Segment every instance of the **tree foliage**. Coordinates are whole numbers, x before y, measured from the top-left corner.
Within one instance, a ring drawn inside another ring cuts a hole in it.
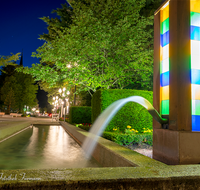
[[[78,1],[72,0],[71,4],[73,8],[73,12],[69,7],[63,7],[69,10],[67,11],[56,10],[61,16],[61,20],[42,18],[49,26],[49,34],[40,37],[46,40],[43,46],[39,47],[33,56],[41,59],[41,63],[47,63],[46,65],[40,64],[34,64],[31,69],[26,68],[23,72],[31,74],[38,80],[44,81],[48,83],[50,87],[55,85],[59,82],[67,82],[69,86],[79,85],[80,90],[96,91],[97,88],[123,88],[131,84],[139,83],[146,89],[151,89],[152,85],[153,61],[153,16],[144,17],[142,12],[146,6],[146,0],[128,0],[124,1],[118,0],[80,0]]]
[[[7,110],[9,114],[11,109],[11,108],[15,108],[16,105],[14,92],[12,88],[11,86],[11,88],[7,90],[10,90],[6,92],[8,93],[4,94],[6,95],[4,101],[4,105],[7,106]]]
[[[50,41],[55,40],[55,39],[58,35],[61,30],[62,32],[64,28],[69,28],[72,23],[72,15],[73,13],[71,8],[65,4],[61,4],[62,8],[57,8],[57,9],[52,11],[52,13],[57,13],[57,15],[61,18],[59,19],[58,17],[54,18],[45,17],[39,18],[42,20],[49,26],[47,28],[49,32],[50,33],[46,34],[40,35],[40,39],[43,40],[50,42]]]
[[[25,105],[32,107],[37,105],[36,94],[38,87],[37,85],[34,85],[34,81],[31,75],[26,74],[22,73],[15,72],[12,76],[7,76],[5,79],[4,84],[0,90],[1,94],[1,99],[6,107],[7,107],[7,112],[10,113],[10,110],[14,111],[17,110],[18,112],[22,112]]]
[[[14,62],[18,60],[19,60],[20,53],[16,53],[18,54],[12,54],[9,56],[1,56],[0,54],[0,67],[2,66],[6,67],[4,66],[11,65],[15,65]]]

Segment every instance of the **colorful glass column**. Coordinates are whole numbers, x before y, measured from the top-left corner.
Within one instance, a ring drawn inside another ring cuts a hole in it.
[[[190,34],[191,54],[191,84],[192,110],[192,131],[200,131],[200,0],[190,0]]]
[[[162,125],[158,125],[154,120],[153,127],[153,159],[172,165],[181,164],[200,164],[200,150],[196,148],[196,144],[200,144],[200,0],[166,0],[154,14],[154,89],[153,93],[154,99],[154,106],[163,116],[169,118],[168,126]],[[168,94],[162,88],[166,86],[169,86],[169,97],[165,98]],[[169,110],[164,108],[164,100],[168,100]],[[164,62],[168,59],[167,63],[168,65],[164,71]],[[169,80],[164,81],[167,75],[169,75]],[[169,26],[165,23],[168,18],[169,20]],[[164,50],[167,45],[170,46],[165,50]],[[169,16],[167,15],[168,9],[169,9]],[[164,40],[164,36],[167,36],[166,40]],[[165,60],[164,55],[168,55]],[[167,35],[167,31],[169,31],[169,35]],[[169,8],[168,7],[167,3],[169,3]],[[165,51],[170,53],[164,53]]]
[[[168,2],[161,8],[160,17],[160,97],[161,115],[169,115],[169,2]]]

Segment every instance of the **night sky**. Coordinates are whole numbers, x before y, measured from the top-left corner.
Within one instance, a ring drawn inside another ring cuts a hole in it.
[[[43,45],[44,41],[38,39],[40,35],[44,33],[48,33],[47,27],[46,23],[39,18],[44,16],[55,17],[57,13],[51,14],[52,10],[59,8],[61,8],[61,4],[65,4],[67,0],[37,0],[33,1],[23,0],[1,0],[0,5],[1,9],[0,14],[0,55],[10,55],[11,52],[15,54],[23,50],[23,65],[30,67],[34,63],[39,63],[38,59],[31,57],[32,53],[36,51],[37,48]],[[17,63],[19,64],[19,60]]]
[[[43,45],[44,41],[38,39],[40,35],[44,33],[48,33],[47,27],[46,23],[39,18],[44,16],[55,17],[57,16],[56,13],[52,14],[52,10],[55,10],[62,7],[61,4],[65,4],[67,0],[37,0],[33,1],[23,0],[0,0],[0,6],[1,10],[0,11],[0,55],[5,55],[3,56],[11,55],[11,52],[15,54],[23,50],[23,65],[30,67],[34,63],[39,63],[39,59],[31,57],[32,53],[36,51],[37,48]],[[39,89],[37,96],[39,103],[40,108],[48,107],[47,97],[47,93]],[[19,64],[20,60],[16,62]]]

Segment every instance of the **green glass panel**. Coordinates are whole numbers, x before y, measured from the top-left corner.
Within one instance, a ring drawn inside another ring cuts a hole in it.
[[[200,115],[200,100],[192,100],[192,115]]]
[[[161,102],[161,115],[169,115],[169,100],[164,100],[162,101]]]
[[[200,13],[192,12],[190,12],[190,21],[192,26],[200,26]]]
[[[163,68],[163,61],[160,61],[160,74],[164,72],[162,72]]]
[[[166,19],[166,20],[161,23],[161,29],[160,33],[163,34],[167,32],[168,30],[169,32],[169,18]]]

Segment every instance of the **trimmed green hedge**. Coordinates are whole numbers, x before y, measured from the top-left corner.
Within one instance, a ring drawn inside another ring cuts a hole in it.
[[[91,107],[85,106],[72,106],[70,107],[69,116],[69,123],[91,123]]]
[[[119,127],[119,128],[123,133],[128,125],[129,125],[133,128],[137,130],[138,130],[140,134],[143,130],[143,128],[147,128],[152,129],[152,121],[153,121],[152,117],[144,107],[136,103],[130,102],[129,102],[121,108],[111,121],[108,126],[107,125],[106,131],[113,131],[114,126],[115,127]],[[122,89],[111,89],[106,90],[99,90],[94,93],[92,100],[92,124],[94,121],[100,114],[102,112],[111,104],[116,101],[120,99],[126,98],[132,96],[141,96],[145,98],[151,103],[153,103],[153,92],[149,91],[138,90]]]

